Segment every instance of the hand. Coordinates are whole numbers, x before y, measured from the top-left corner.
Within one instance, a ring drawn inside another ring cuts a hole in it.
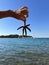
[[[19,20],[21,20],[25,22],[27,17],[28,17],[28,8],[26,7],[21,7],[23,8],[13,11],[15,10],[10,10],[0,11],[0,19],[3,18],[7,17],[11,17],[15,18]]]
[[[28,8],[26,7],[22,7],[22,8],[15,11],[14,10],[15,14],[16,17],[15,18],[19,20],[21,20],[25,22],[27,17],[28,17]]]

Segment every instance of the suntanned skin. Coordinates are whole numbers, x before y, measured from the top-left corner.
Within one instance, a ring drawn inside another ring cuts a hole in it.
[[[0,19],[8,17],[12,17],[18,19],[18,20],[22,20],[22,21],[26,22],[26,18],[28,17],[28,9],[25,5],[25,7],[23,7],[17,10],[12,10],[0,11]]]

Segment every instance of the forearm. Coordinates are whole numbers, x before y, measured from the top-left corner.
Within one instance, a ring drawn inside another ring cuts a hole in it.
[[[11,10],[7,10],[5,11],[0,11],[0,18],[11,17],[12,17],[16,18],[17,14],[13,11]]]
[[[8,10],[6,11],[0,11],[0,18],[4,18],[9,16],[9,14]]]
[[[16,11],[12,10],[8,10],[4,11],[0,11],[0,20],[1,18],[12,17],[16,19],[21,20],[25,22],[26,20],[26,18],[23,13],[22,14],[20,10],[14,10]]]

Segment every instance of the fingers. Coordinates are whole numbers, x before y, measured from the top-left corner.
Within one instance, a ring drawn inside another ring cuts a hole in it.
[[[25,16],[21,13],[18,13],[18,14],[15,12],[13,12],[12,17],[17,18],[15,19],[21,20],[25,22],[26,20]]]
[[[19,20],[23,20],[21,21],[26,22],[26,18],[24,16],[19,18],[21,19]]]
[[[21,10],[21,14],[23,14],[27,19],[28,16],[28,12],[29,14],[28,10]]]
[[[29,7],[25,6],[20,9],[23,10],[25,9],[26,11],[28,8]]]
[[[26,22],[26,18],[28,17],[28,7],[24,6],[26,7],[22,7],[22,8],[12,12],[14,12],[13,16],[16,18],[16,19],[21,20],[25,22]]]

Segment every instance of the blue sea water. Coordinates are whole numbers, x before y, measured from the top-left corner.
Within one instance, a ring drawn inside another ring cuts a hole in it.
[[[49,65],[49,38],[0,38],[0,65]]]

